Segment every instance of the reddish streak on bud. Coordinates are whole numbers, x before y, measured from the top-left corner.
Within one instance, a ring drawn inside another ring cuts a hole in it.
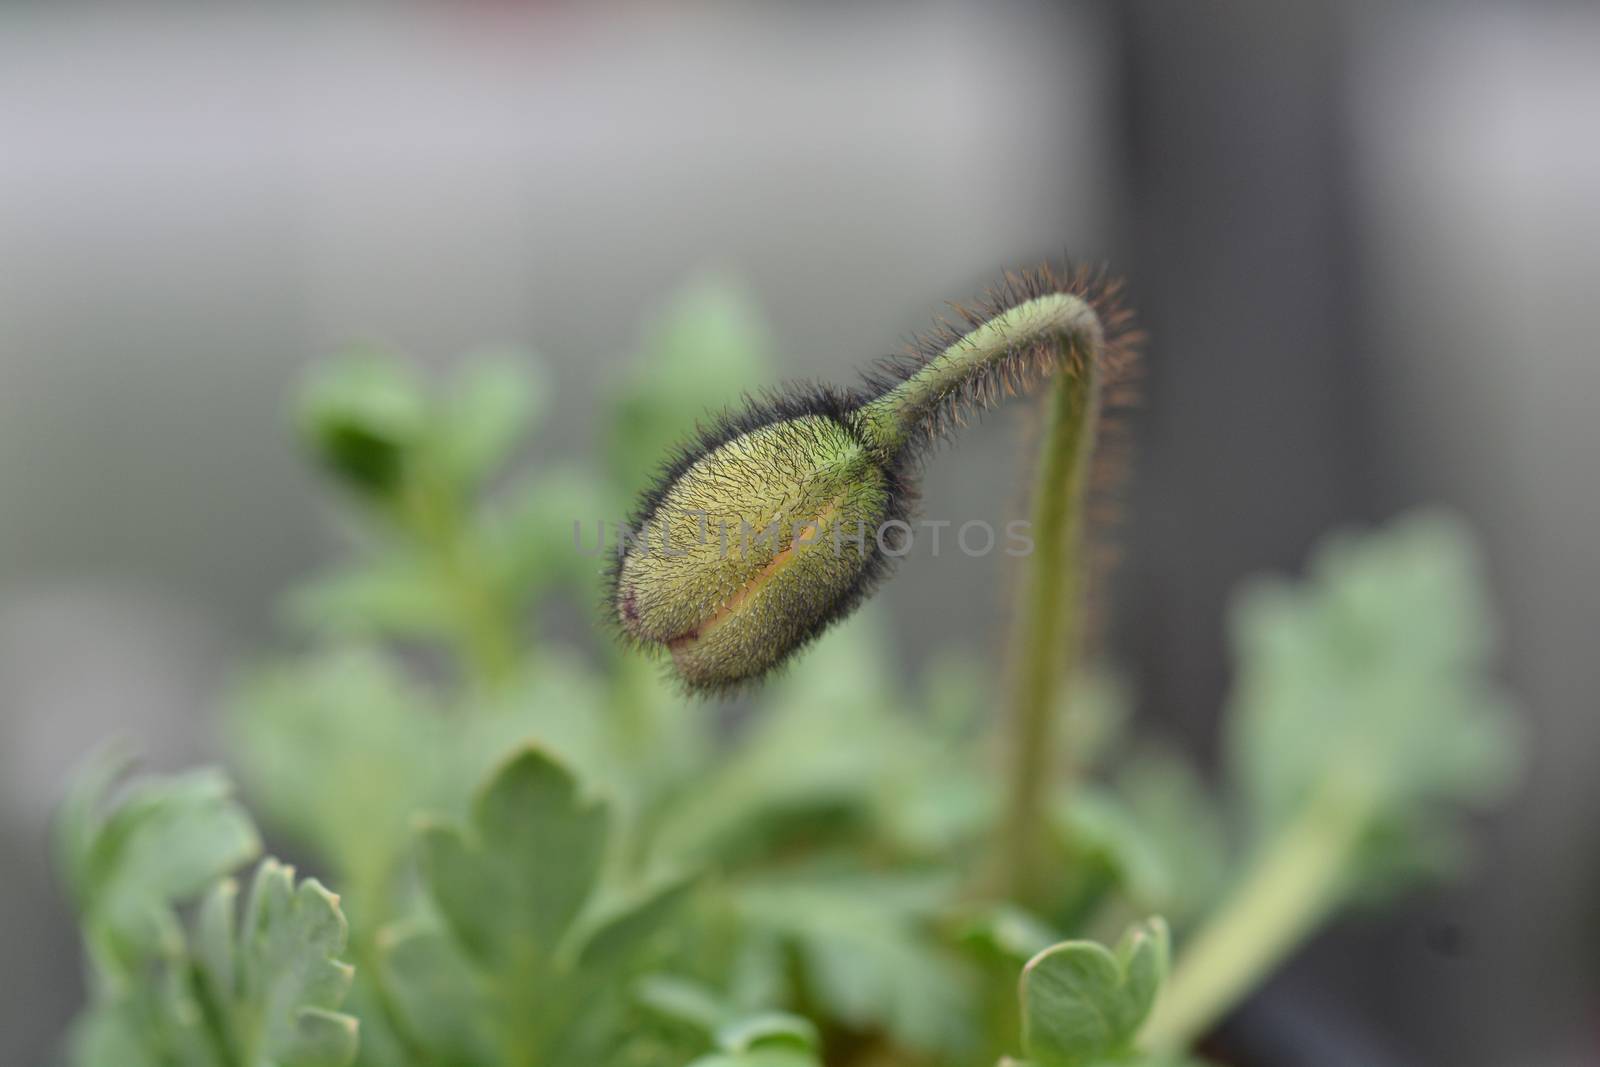
[[[797,530],[788,547],[779,552],[744,584],[731,598],[699,625],[665,643],[674,655],[686,650],[703,635],[714,630],[734,613],[750,597],[797,558],[797,550],[814,542],[828,520],[838,512],[843,497],[831,501],[816,517],[802,525],[805,531],[804,540]],[[633,600],[633,594],[631,589],[626,596],[623,608],[625,616]],[[638,616],[635,608],[634,620]]]

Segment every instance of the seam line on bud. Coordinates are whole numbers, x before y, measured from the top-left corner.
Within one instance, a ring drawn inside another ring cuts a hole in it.
[[[842,495],[825,506],[814,519],[808,520],[808,524],[817,526],[817,537],[803,544],[794,538],[791,529],[791,544],[779,552],[759,571],[703,622],[683,634],[664,642],[672,653],[678,653],[717,628],[737,611],[740,606],[759,589],[798,558],[798,549],[807,548],[819,543],[823,527],[841,509]]]

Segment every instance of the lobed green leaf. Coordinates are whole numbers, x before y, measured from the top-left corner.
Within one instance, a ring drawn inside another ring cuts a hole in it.
[[[442,917],[469,956],[494,971],[549,967],[563,938],[597,884],[605,849],[607,818],[603,808],[581,797],[575,780],[565,768],[537,749],[527,749],[510,760],[490,781],[474,805],[469,829],[436,824],[423,826],[419,838],[422,874]]]
[[[237,886],[231,879],[219,883],[200,906],[195,937],[195,965],[200,985],[220,1027],[220,1039],[236,1061],[254,1067],[343,1067],[356,1057],[358,1027],[355,1018],[338,1011],[350,987],[354,969],[338,958],[345,950],[349,930],[336,897],[311,878],[296,883],[293,869],[267,858],[258,867],[240,913],[236,908]]]
[[[1229,743],[1235,775],[1244,787],[1258,842],[1290,823],[1316,791],[1335,781],[1350,803],[1364,804],[1371,831],[1351,877],[1352,887],[1372,891],[1407,880],[1405,855],[1440,856],[1437,844],[1450,830],[1444,816],[1454,805],[1480,803],[1501,793],[1510,779],[1517,750],[1509,701],[1490,676],[1494,631],[1476,547],[1459,521],[1438,513],[1416,513],[1372,534],[1331,538],[1313,560],[1310,579],[1300,586],[1264,581],[1248,587],[1236,603],[1232,628],[1240,667],[1229,714]]]
[[[1155,917],[1130,929],[1114,951],[1092,941],[1067,941],[1044,950],[1025,966],[1021,982],[1024,1054],[1040,1067],[1085,1067],[1128,1054],[1139,1029],[1153,1005],[1168,968],[1169,942],[1166,923]]]

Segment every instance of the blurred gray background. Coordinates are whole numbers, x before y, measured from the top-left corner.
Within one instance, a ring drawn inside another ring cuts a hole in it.
[[[1470,881],[1380,917],[1351,919],[1321,938],[1273,987],[1415,1064],[1558,1065],[1600,1062],[1600,657],[1600,477],[1600,357],[1600,12],[1538,4],[974,3],[288,6],[218,8],[16,6],[0,10],[0,1063],[43,1063],[79,997],[75,938],[48,871],[43,829],[68,767],[101,736],[122,729],[164,767],[215,754],[212,710],[232,670],[276,641],[275,594],[335,550],[324,507],[285,430],[284,403],[301,368],[350,337],[376,337],[440,366],[490,344],[522,344],[550,361],[561,399],[533,461],[590,452],[593,404],[632,353],[641,323],[678,287],[709,272],[740,280],[768,314],[786,374],[841,379],[1007,267],[1062,253],[1116,262],[1153,337],[1109,648],[1140,681],[1141,715],[1211,761],[1227,666],[1219,623],[1230,587],[1246,572],[1297,567],[1320,531],[1432,500],[1456,505],[1484,532],[1507,625],[1506,673],[1525,701],[1533,764],[1516,802],[1485,825],[1483,861]],[[1005,584],[994,563],[917,555],[886,595],[907,668],[952,638],[991,644]],[[1017,419],[991,419],[931,466],[925,501],[944,515],[1005,516],[1018,502]]]

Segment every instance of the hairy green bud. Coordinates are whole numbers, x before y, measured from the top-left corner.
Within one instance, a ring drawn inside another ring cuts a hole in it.
[[[1028,388],[1035,380],[1062,370],[1098,382],[1127,337],[1112,289],[1081,272],[1064,278],[1048,270],[1008,278],[980,312],[964,312],[967,325],[921,341],[909,356],[883,363],[857,391],[794,387],[723,416],[671,459],[629,523],[611,567],[610,609],[626,636],[644,648],[667,651],[679,680],[693,693],[719,692],[763,676],[856,607],[887,572],[904,539],[904,520],[915,500],[915,471],[928,446],[960,422],[964,411]]]
[[[673,481],[623,558],[619,580],[621,621],[635,637],[667,646],[680,676],[694,688],[718,688],[772,667],[806,639],[819,618],[852,592],[873,558],[872,537],[890,513],[890,476],[846,425],[822,415],[810,414],[757,427],[709,451]]]

